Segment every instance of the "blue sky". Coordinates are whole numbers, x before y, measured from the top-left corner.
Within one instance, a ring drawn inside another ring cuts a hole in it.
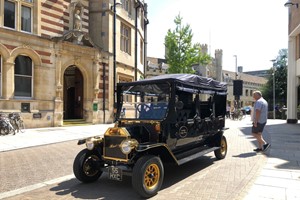
[[[189,24],[193,32],[193,43],[198,42],[202,44],[208,44],[212,56],[214,57],[215,49],[223,49],[223,69],[233,71],[235,70],[235,57],[232,55],[237,55],[237,62],[238,66],[243,66],[244,71],[267,69],[272,67],[270,60],[276,58],[280,49],[288,47],[288,8],[284,8],[284,4],[288,0],[145,0],[148,5],[148,18],[150,22],[148,26],[148,56],[155,57],[164,58],[164,38],[168,29],[175,29],[174,19],[176,15],[181,14],[184,24]]]

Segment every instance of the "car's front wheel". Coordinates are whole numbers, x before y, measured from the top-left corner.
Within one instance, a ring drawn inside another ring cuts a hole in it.
[[[96,181],[101,176],[102,172],[100,168],[102,161],[101,157],[98,153],[94,151],[90,151],[86,149],[80,151],[76,157],[73,164],[73,171],[75,176],[79,181],[87,183]]]
[[[133,187],[142,197],[147,198],[148,198],[157,194],[157,193],[160,189],[163,181],[164,174],[164,170],[163,165],[160,158],[156,156],[151,155],[147,155],[142,157],[138,159],[133,169],[132,179],[132,183]]]
[[[214,151],[214,153],[217,159],[224,159],[226,157],[227,151],[227,142],[225,136],[221,136],[220,145],[219,143],[220,147],[220,148]]]

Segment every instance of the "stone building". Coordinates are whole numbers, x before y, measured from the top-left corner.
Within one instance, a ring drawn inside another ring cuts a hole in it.
[[[227,83],[228,89],[227,101],[229,106],[230,105],[232,109],[234,107],[235,97],[233,94],[233,80],[237,79],[242,80],[243,80],[243,86],[242,95],[240,96],[239,105],[241,107],[248,106],[252,106],[254,102],[253,98],[252,96],[254,91],[259,90],[267,83],[267,79],[262,77],[255,76],[243,73],[238,73],[237,77],[235,72],[228,71],[226,70],[222,70],[222,81]]]
[[[107,0],[100,1],[92,0],[26,0],[22,1],[0,0],[0,112],[4,113],[15,112],[20,112],[25,122],[26,127],[38,127],[61,126],[64,120],[73,119],[80,119],[88,123],[105,123],[113,121],[114,82],[134,80],[143,71],[145,51],[145,42],[144,37],[146,30],[146,4],[140,1],[122,0],[122,6],[116,11],[116,35],[113,34],[114,14],[112,9],[115,2]],[[116,74],[114,77],[113,38],[116,39]]]
[[[155,76],[162,75],[167,73],[168,65],[166,63],[166,59],[157,58],[151,57],[147,57],[147,63],[145,73],[145,79],[148,78]]]
[[[291,1],[289,0],[284,4],[288,9],[288,17],[289,21],[288,30],[288,58],[287,91],[287,123],[298,123],[297,111],[300,104],[299,93],[300,95],[300,91],[299,87],[300,83],[299,77],[300,79],[300,7],[299,9],[300,0],[295,0]]]

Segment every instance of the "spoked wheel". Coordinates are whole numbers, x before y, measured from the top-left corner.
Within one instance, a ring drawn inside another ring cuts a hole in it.
[[[139,159],[136,163],[133,169],[132,181],[132,185],[135,190],[144,198],[148,198],[157,194],[157,193],[160,189],[163,181],[164,174],[164,170],[163,165],[159,157],[151,155],[147,155],[140,158]]]
[[[241,110],[239,113],[238,119],[241,120],[244,118],[245,118],[245,116]]]
[[[100,155],[97,154],[99,153],[85,149],[80,152],[79,152],[74,161],[73,166],[73,171],[75,176],[79,181],[87,183],[96,181],[101,176],[102,172],[100,169],[101,164],[102,160]]]
[[[214,151],[214,153],[217,159],[224,159],[226,157],[227,151],[227,141],[225,137],[226,136],[222,136],[220,143],[220,148]]]
[[[16,123],[18,123],[18,130],[23,133],[25,132],[25,125],[23,121],[24,120],[20,120]]]
[[[5,135],[9,134],[9,128],[6,126],[2,127],[0,129],[0,135]]]

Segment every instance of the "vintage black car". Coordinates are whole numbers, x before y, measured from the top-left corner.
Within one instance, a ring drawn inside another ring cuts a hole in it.
[[[132,176],[132,186],[141,196],[147,198],[153,196],[160,190],[164,176],[164,163],[169,163],[177,165],[181,165],[198,157],[213,151],[217,159],[225,158],[227,151],[227,143],[223,131],[225,124],[227,85],[212,79],[190,74],[169,74],[155,77],[135,82],[117,83],[117,106],[115,127],[110,128],[101,136],[97,136],[78,141],[78,144],[86,144],[86,148],[79,153],[74,161],[73,170],[77,179],[83,182],[92,182],[97,180],[103,172],[107,172],[110,179],[121,180],[124,175]]]

